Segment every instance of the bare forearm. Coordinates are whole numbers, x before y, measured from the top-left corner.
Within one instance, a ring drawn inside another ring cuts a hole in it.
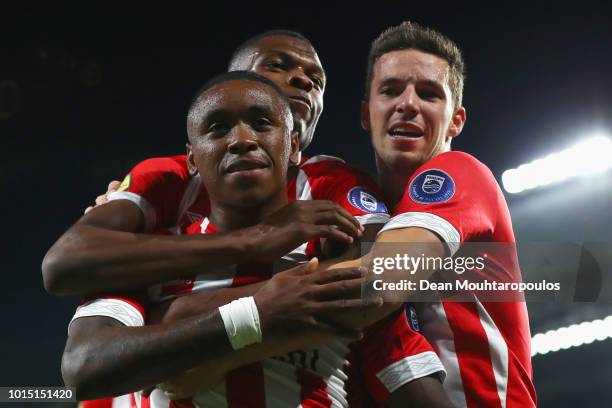
[[[134,328],[118,325],[98,324],[100,318],[81,318],[74,322],[71,332],[62,361],[62,372],[67,385],[76,387],[78,399],[89,399],[122,394],[155,384],[171,376],[209,360],[232,353],[222,321],[217,311],[202,317],[185,320],[173,326],[161,325]],[[79,321],[86,319],[95,319],[94,328],[86,327],[91,321]]]
[[[164,236],[114,231],[93,226],[77,224],[61,237],[48,253],[43,263],[43,274],[47,289],[54,294],[81,294],[108,290],[138,288],[152,284],[191,275],[203,269],[225,264],[229,264],[246,257],[246,243],[238,233],[226,234]]]

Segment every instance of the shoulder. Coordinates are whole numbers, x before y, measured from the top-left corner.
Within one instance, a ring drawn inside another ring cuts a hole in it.
[[[134,171],[136,171],[166,173],[173,173],[184,177],[189,175],[186,157],[185,155],[176,155],[178,156],[159,157],[151,158],[143,160],[134,167]]]
[[[300,164],[300,169],[309,175],[316,176],[316,175],[336,177],[342,175],[372,178],[369,174],[356,166],[348,163],[341,158],[335,156],[325,155],[318,155],[306,159]]]

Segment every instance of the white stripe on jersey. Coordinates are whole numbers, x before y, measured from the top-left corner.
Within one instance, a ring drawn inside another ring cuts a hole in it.
[[[435,373],[439,373],[443,383],[446,372],[436,353],[432,351],[427,351],[407,357],[397,361],[378,372],[377,376],[387,389],[390,394],[406,383]]]
[[[491,362],[495,378],[498,394],[503,408],[506,408],[506,399],[509,375],[508,368],[508,347],[502,335],[493,320],[480,301],[476,301],[476,304],[480,321],[486,333],[491,353]]]
[[[137,194],[125,191],[111,193],[108,200],[111,201],[123,199],[130,201],[137,205],[141,210],[143,212],[145,224],[145,231],[149,232],[152,231],[157,223],[155,210],[148,200],[141,196]]]
[[[305,162],[300,165],[299,171],[296,180],[296,195],[295,193],[296,200],[312,200],[312,196],[310,183],[308,181],[308,176],[302,168],[306,165],[328,161],[336,161],[346,163],[341,159],[333,156],[321,155],[310,157],[306,162]]]
[[[378,234],[388,230],[411,227],[421,227],[437,233],[448,246],[450,251],[451,257],[459,249],[460,243],[460,235],[453,225],[443,218],[433,214],[421,212],[408,212],[396,215],[380,230]]]
[[[465,395],[457,356],[454,343],[454,335],[451,329],[442,303],[440,302],[431,302],[429,303],[419,303],[415,304],[419,318],[419,323],[422,333],[434,348],[447,373],[443,386],[444,389],[452,403],[459,408],[467,408],[467,403]]]
[[[390,219],[390,215],[383,213],[373,213],[371,214],[367,214],[354,217],[363,225],[374,224],[383,224],[387,223]]]
[[[104,316],[113,318],[119,321],[125,325],[135,327],[144,326],[144,318],[138,309],[126,302],[119,299],[106,298],[108,299],[95,299],[80,305],[77,309],[68,326],[68,333],[70,330],[70,325],[77,319],[81,317],[100,316]]]
[[[184,193],[178,210],[176,222],[179,226],[183,217],[188,210],[191,206],[196,200],[202,189],[203,185],[200,174],[198,173],[190,178],[189,183]],[[180,228],[179,231],[180,234]]]
[[[338,157],[329,155],[318,155],[310,158],[299,166],[301,167],[305,165],[317,163],[327,161],[335,161],[343,163],[347,163],[344,160]]]

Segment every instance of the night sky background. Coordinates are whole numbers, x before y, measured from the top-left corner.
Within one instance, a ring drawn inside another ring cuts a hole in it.
[[[312,41],[328,74],[324,110],[308,154],[334,154],[374,172],[368,135],[360,128],[359,107],[363,93],[366,58],[370,42],[385,28],[409,19],[442,31],[462,47],[468,70],[464,101],[469,116],[464,130],[452,147],[473,154],[490,167],[500,181],[502,171],[574,144],[596,130],[612,135],[612,16],[605,2],[540,5],[536,3],[481,6],[376,2],[367,8],[356,4],[275,8],[233,3],[179,3],[162,7],[139,3],[104,2],[95,7],[88,4],[25,6],[16,11],[5,5],[0,16],[0,139],[4,159],[0,163],[1,209],[6,217],[0,262],[3,279],[2,307],[4,319],[0,352],[0,385],[61,385],[60,362],[68,322],[78,299],[53,297],[44,291],[39,264],[48,248],[106,188],[108,181],[121,178],[136,162],[149,157],[179,154],[184,151],[186,110],[193,93],[207,79],[225,69],[233,49],[248,37],[266,30],[281,28],[299,31]],[[610,171],[588,187],[576,182],[508,198],[518,239],[545,241],[595,240],[612,242],[612,179]],[[535,379],[541,406],[611,406],[608,391],[612,385],[612,339],[591,345],[534,358]],[[535,304],[532,319],[532,333],[571,323],[577,305],[539,315]],[[595,318],[611,314],[609,305],[591,306],[581,316]]]

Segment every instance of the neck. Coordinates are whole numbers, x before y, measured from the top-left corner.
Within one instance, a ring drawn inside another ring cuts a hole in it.
[[[404,166],[400,165],[390,166],[386,164],[377,157],[376,160],[377,169],[378,169],[379,184],[382,190],[385,202],[391,211],[401,199],[406,188],[409,179],[418,167],[419,166]]]
[[[221,231],[230,231],[248,227],[261,223],[264,218],[278,210],[288,203],[287,193],[284,187],[278,194],[261,202],[253,204],[251,199],[246,197],[242,200],[239,200],[235,203],[229,204],[215,201],[211,199],[211,209],[209,217],[211,223]]]

